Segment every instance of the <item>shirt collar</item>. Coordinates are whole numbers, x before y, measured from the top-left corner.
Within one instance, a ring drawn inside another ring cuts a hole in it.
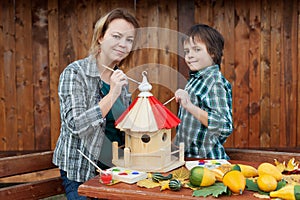
[[[219,65],[211,65],[213,66],[209,66],[199,70],[200,71],[190,71],[189,74],[191,78],[195,77],[196,78],[202,77],[206,74],[208,74],[212,72],[212,71],[219,70]]]
[[[86,69],[85,67],[85,71],[86,75],[93,77],[100,77],[100,76],[97,66],[96,62],[96,58],[92,56],[90,56],[87,58],[87,62],[88,62]]]
[[[99,73],[97,65],[96,58],[92,56],[89,56],[88,59],[88,64],[86,68],[86,72],[85,73],[90,76],[93,77],[100,77],[100,73]],[[115,66],[114,69],[115,70],[119,69],[119,67],[117,66]]]

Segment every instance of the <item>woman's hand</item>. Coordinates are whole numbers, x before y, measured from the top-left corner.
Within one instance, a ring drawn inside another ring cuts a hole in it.
[[[126,74],[122,72],[124,71],[119,70],[115,70],[112,74],[110,78],[110,89],[109,93],[115,97],[117,97],[121,94],[122,88],[123,86],[128,84],[128,80]]]
[[[122,89],[123,86],[128,84],[127,76],[120,70],[115,70],[112,74],[110,78],[110,90],[109,92],[98,104],[100,107],[102,114],[103,117],[105,117],[119,96],[120,96]]]

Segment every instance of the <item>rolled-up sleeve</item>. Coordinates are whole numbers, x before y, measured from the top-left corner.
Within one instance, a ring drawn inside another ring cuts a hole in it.
[[[226,137],[230,135],[231,134],[233,130],[232,113],[232,104],[231,89],[223,86],[225,85],[219,82],[216,82],[210,89],[208,94],[208,98],[206,99],[206,103],[209,109],[208,112],[208,129],[212,132],[216,134],[221,134],[221,135]]]

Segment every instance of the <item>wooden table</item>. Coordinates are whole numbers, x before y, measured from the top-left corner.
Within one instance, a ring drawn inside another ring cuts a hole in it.
[[[114,185],[108,186],[104,185],[99,182],[99,176],[96,176],[83,184],[79,187],[78,192],[80,195],[97,198],[106,199],[124,199],[133,200],[174,200],[189,199],[193,200],[198,199],[204,199],[199,197],[192,197],[193,190],[187,188],[183,188],[179,191],[172,191],[168,190],[160,191],[160,187],[153,188],[149,189],[140,187],[135,184],[118,183]],[[259,199],[253,196],[253,192],[249,191],[244,191],[243,195],[235,195],[227,196],[221,195],[217,198],[210,196],[206,197],[205,199],[213,199],[214,200],[219,199],[223,200],[224,199],[236,200],[245,199],[252,200],[250,199],[257,200]],[[238,163],[243,164],[248,164],[258,168],[259,163],[255,162],[239,161],[234,160],[230,160],[230,163],[234,164]]]

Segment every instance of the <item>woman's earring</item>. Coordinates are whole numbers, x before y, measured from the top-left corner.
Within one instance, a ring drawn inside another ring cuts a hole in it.
[[[98,53],[101,53],[101,44],[99,43],[98,49]]]

